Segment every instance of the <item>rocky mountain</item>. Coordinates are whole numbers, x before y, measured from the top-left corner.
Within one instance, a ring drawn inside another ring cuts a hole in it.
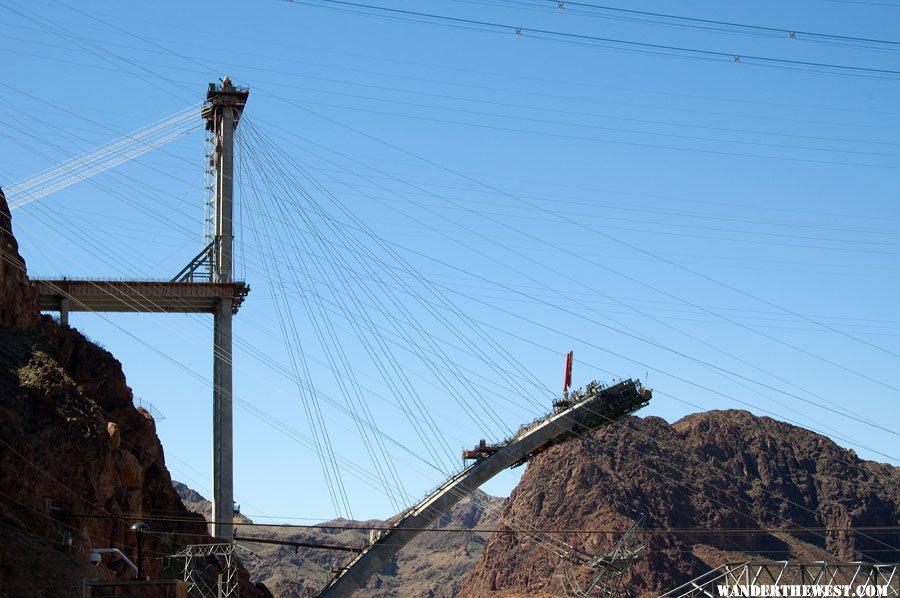
[[[89,556],[93,548],[117,548],[134,560],[136,537],[129,524],[142,519],[151,525],[151,531],[144,534],[144,569],[152,578],[164,573],[164,557],[185,545],[211,542],[204,519],[187,511],[173,488],[153,419],[147,411],[135,407],[119,361],[75,330],[41,314],[14,237],[7,202],[0,191],[0,598],[82,596],[82,579],[130,579],[134,573],[119,559],[106,557],[98,568],[90,565]],[[244,570],[241,596],[265,596],[268,591],[253,586]]]
[[[671,425],[658,417],[630,418],[586,438],[556,446],[534,458],[503,509],[500,527],[510,532],[493,534],[461,592],[464,596],[545,596],[578,595],[596,575],[591,568],[571,562],[557,540],[585,555],[605,555],[634,521],[644,515],[643,533],[636,535],[646,555],[623,577],[627,595],[652,596],[675,587],[720,564],[754,558],[820,560],[867,560],[892,563],[900,560],[900,533],[867,533],[843,531],[850,527],[890,526],[895,530],[900,523],[900,468],[859,459],[856,454],[811,431],[742,411],[714,411],[691,415]],[[562,530],[550,540],[534,530]]]
[[[177,481],[173,481],[173,487],[184,505],[190,511],[203,514],[205,518],[209,518],[212,506],[211,502],[204,498],[201,494],[182,483]]]
[[[182,483],[177,481],[173,481],[173,488],[183,504],[190,512],[198,514],[208,521],[211,519],[212,507],[212,503],[195,490]],[[237,512],[234,512],[234,522],[237,524],[254,524],[251,520]]]
[[[401,596],[416,597],[447,597],[457,595],[464,579],[477,561],[489,534],[461,531],[457,533],[439,532],[423,532],[377,575],[370,581],[363,595],[375,597]],[[265,544],[241,539],[240,544],[252,550],[254,556],[244,560],[253,579],[263,582],[276,596],[284,598],[315,596],[331,577],[331,572],[353,557],[352,553]],[[244,517],[236,530],[237,537],[261,538],[345,546],[363,546],[368,537],[368,530],[359,528],[384,527],[391,522],[380,520],[358,521],[342,519],[327,521],[309,528],[285,528],[255,525]],[[491,528],[496,525],[504,500],[479,492],[472,498],[464,499],[438,521],[434,527],[464,530]],[[196,492],[183,484],[175,481],[175,487],[188,509],[209,516],[211,504]]]

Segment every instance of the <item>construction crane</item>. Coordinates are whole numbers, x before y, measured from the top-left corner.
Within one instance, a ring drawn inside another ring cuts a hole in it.
[[[419,503],[402,514],[393,526],[373,535],[369,546],[338,573],[319,595],[323,597],[346,596],[361,588],[371,576],[379,570],[421,531],[432,524],[457,503],[504,469],[521,465],[553,445],[573,439],[605,426],[646,406],[653,395],[650,389],[643,388],[639,381],[628,379],[609,386],[594,382],[588,385],[584,390],[565,395],[566,404],[557,404],[550,414],[520,428],[516,434],[500,443],[490,445],[483,441],[470,451],[464,451],[463,458],[475,461],[455,475]]]

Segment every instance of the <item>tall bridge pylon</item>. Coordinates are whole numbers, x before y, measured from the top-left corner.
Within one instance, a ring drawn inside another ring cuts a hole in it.
[[[234,280],[233,260],[234,134],[249,95],[249,89],[236,87],[227,76],[219,83],[210,83],[201,113],[214,144],[211,159],[215,174],[214,195],[214,236],[206,247],[170,281],[123,280],[111,281],[81,280],[73,278],[34,280],[42,310],[60,312],[60,322],[68,325],[69,312],[213,313],[213,508],[212,535],[230,543],[233,538],[233,481],[232,320],[250,289],[246,282]]]

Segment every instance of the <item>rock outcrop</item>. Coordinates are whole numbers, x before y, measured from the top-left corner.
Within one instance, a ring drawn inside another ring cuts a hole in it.
[[[88,559],[93,548],[117,548],[135,560],[136,537],[128,526],[140,519],[150,524],[152,532],[144,534],[144,569],[152,578],[161,574],[163,558],[186,544],[211,543],[203,517],[186,511],[173,487],[151,415],[135,407],[119,361],[72,328],[41,315],[12,231],[6,199],[0,196],[0,245],[3,251],[0,263],[0,597],[45,597],[80,595],[83,579],[130,579],[134,574],[120,560],[105,558],[101,566],[92,568]],[[253,588],[244,572],[242,596],[266,596],[265,588]]]
[[[656,417],[632,418],[584,439],[559,445],[534,458],[506,505],[500,521],[510,532],[493,535],[461,593],[467,596],[559,596],[588,583],[593,571],[562,558],[528,530],[570,530],[553,536],[590,556],[608,552],[626,528],[643,514],[645,533],[639,535],[647,556],[623,577],[629,595],[655,596],[723,563],[756,558],[820,560],[827,559],[897,562],[900,557],[900,534],[895,532],[872,534],[841,531],[851,527],[888,526],[896,530],[900,520],[900,468],[863,460],[825,437],[795,426],[740,411],[715,411],[691,415],[671,425]],[[578,533],[573,530],[598,530],[594,533]],[[678,532],[655,532],[661,529],[683,530]]]
[[[27,278],[25,262],[18,252],[18,244],[12,232],[11,215],[5,196],[0,188],[0,327],[11,329],[26,329],[36,324],[40,317],[36,296]]]

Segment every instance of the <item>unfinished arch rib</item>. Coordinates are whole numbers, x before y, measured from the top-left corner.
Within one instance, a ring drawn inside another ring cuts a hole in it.
[[[555,444],[576,438],[585,433],[605,426],[647,405],[652,395],[649,389],[642,388],[640,382],[629,379],[607,387],[596,384],[589,385],[584,395],[574,394],[572,399],[558,400],[556,410],[549,415],[521,428],[516,435],[482,453],[483,457],[451,478],[417,505],[406,511],[392,527],[386,529],[326,586],[319,597],[346,596],[361,588],[371,576],[379,570],[423,529],[432,524],[457,503],[504,469],[522,464],[535,455]]]

